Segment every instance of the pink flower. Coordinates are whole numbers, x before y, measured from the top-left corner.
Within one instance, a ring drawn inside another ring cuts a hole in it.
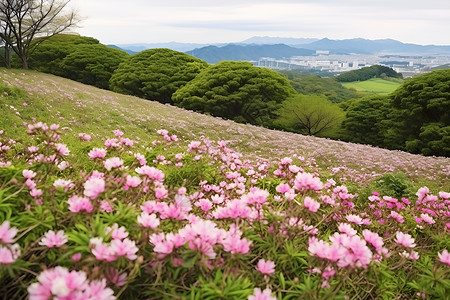
[[[408,247],[412,248],[416,246],[416,244],[414,244],[415,239],[411,237],[411,235],[401,232],[397,231],[396,234],[396,238],[393,240],[397,243],[404,246],[404,247]]]
[[[20,247],[17,243],[13,245],[5,245],[7,246],[0,245],[0,264],[10,264],[14,262],[20,255],[21,251],[20,252]]]
[[[111,237],[113,239],[117,239],[121,240],[127,237],[129,234],[123,226],[119,227],[117,223],[116,223],[111,227],[106,227],[105,232],[105,234],[109,234],[112,230]]]
[[[10,227],[10,222],[7,220],[0,225],[0,241],[4,243],[12,243],[14,238],[18,231],[16,227]]]
[[[41,245],[46,246],[49,248],[56,247],[60,247],[68,241],[68,236],[64,234],[64,230],[59,230],[56,234],[53,230],[49,230],[44,236],[39,243]]]
[[[125,186],[128,187],[137,187],[142,181],[139,177],[135,176],[127,175]]]
[[[103,159],[106,155],[107,154],[107,150],[102,148],[93,148],[88,154],[89,158],[92,160],[96,159],[97,158]]]
[[[195,203],[195,206],[200,207],[204,212],[209,211],[212,207],[213,205],[211,201],[207,199],[203,198],[201,199]]]
[[[307,196],[304,199],[304,205],[309,211],[313,212],[317,212],[320,207],[320,203],[311,198]]]
[[[363,224],[363,221],[361,217],[357,215],[349,214],[351,215],[347,215],[346,218],[348,222],[353,223],[359,225]]]
[[[346,223],[339,223],[338,228],[339,231],[346,234],[350,236],[353,236],[357,234],[357,231],[352,228],[350,224]]]
[[[396,220],[399,223],[403,223],[404,221],[404,220],[403,216],[398,213],[394,211],[391,211],[390,215],[389,216]]]
[[[163,181],[164,177],[164,173],[160,170],[153,167],[150,167],[145,165],[145,166],[140,167],[135,169],[136,172],[141,175],[145,175],[149,178],[153,180],[159,181]]]
[[[43,193],[41,189],[34,189],[36,188],[32,189],[30,192],[30,195],[35,198],[36,198],[40,197]]]
[[[158,199],[163,199],[167,198],[168,194],[168,191],[163,187],[158,187],[156,188],[155,189],[155,197]]]
[[[91,140],[91,136],[85,133],[79,133],[78,136],[81,140],[88,141],[90,141]]]
[[[75,195],[70,198],[69,198],[67,202],[69,205],[69,210],[76,213],[81,211],[84,210],[89,213],[92,212],[93,208],[92,204],[88,198],[83,197],[79,197]]]
[[[36,174],[35,172],[31,170],[26,170],[26,169],[22,171],[23,177],[29,179],[33,178],[37,175]]]
[[[294,183],[294,187],[298,190],[302,191],[310,189],[315,190],[317,191],[322,189],[323,188],[323,184],[322,183],[318,177],[314,177],[314,175],[309,173],[298,173],[295,179]]]
[[[69,271],[65,268],[59,266],[52,269],[47,269],[37,276],[38,282],[32,284],[28,287],[29,299],[34,300],[61,299],[92,299],[113,300],[115,298],[111,289],[106,287],[106,280],[88,282],[86,273],[82,271]]]
[[[279,184],[276,188],[276,191],[280,193],[284,193],[283,194],[290,191],[291,188],[290,188],[289,184],[285,183],[283,183]]]
[[[275,300],[278,298],[271,296],[272,291],[268,288],[263,291],[262,292],[260,288],[255,288],[254,290],[254,294],[249,296],[248,295],[248,300]]]
[[[119,275],[119,271],[116,269],[111,267],[106,270],[105,277],[108,281],[112,283],[117,287],[123,286],[126,283],[127,273],[123,273]],[[100,298],[98,299],[102,299],[104,298]]]
[[[426,223],[430,224],[434,224],[435,222],[433,218],[429,215],[425,213],[421,214],[421,219]]]
[[[100,193],[104,192],[105,188],[105,182],[103,178],[91,178],[84,183],[84,195],[92,199],[93,199],[97,198]]]
[[[138,248],[136,246],[135,242],[130,240],[127,238],[123,239],[125,240],[114,239],[111,243],[110,248],[112,252],[115,257],[125,256],[130,260],[135,260],[137,257],[136,253],[138,252]]]
[[[123,136],[124,133],[118,129],[114,130],[113,131],[116,137],[120,137]]]
[[[135,156],[135,157],[139,162],[141,166],[146,165],[147,162],[145,156],[139,153],[137,153],[133,155]]]
[[[442,253],[438,253],[439,261],[448,265],[449,267],[450,265],[450,253],[446,250],[448,249],[444,249]]]
[[[29,146],[28,149],[28,151],[32,153],[36,153],[39,149],[39,147],[37,146]]]
[[[63,144],[57,143],[56,145],[55,143],[56,149],[60,154],[65,156],[68,155],[69,155],[70,151],[65,144]]]
[[[382,247],[384,243],[383,240],[378,234],[371,231],[367,229],[364,229],[362,233],[365,240],[365,241],[373,246],[377,252],[377,253],[381,254],[382,252]]]
[[[269,260],[267,261],[263,260],[265,259],[260,259],[257,264],[256,270],[260,271],[263,274],[273,274],[275,271],[275,264],[274,262]]]
[[[112,157],[103,162],[105,168],[109,171],[113,168],[118,168],[122,166],[124,162],[123,161],[123,160],[118,157]]]
[[[150,214],[146,213],[147,212],[142,212],[140,216],[137,217],[138,223],[144,227],[149,228],[155,229],[159,226],[160,222],[160,221],[154,213]]]

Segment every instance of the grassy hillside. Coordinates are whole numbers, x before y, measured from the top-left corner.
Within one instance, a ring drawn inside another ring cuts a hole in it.
[[[393,91],[398,88],[401,84],[402,80],[392,80],[394,79],[387,80],[379,78],[375,78],[364,81],[346,82],[341,84],[348,89],[353,89],[359,92],[368,93],[387,94]]]
[[[0,294],[6,299],[229,299],[244,300],[267,299],[346,299],[350,295],[356,299],[412,299],[418,295],[431,299],[445,299],[450,292],[449,188],[450,158],[427,157],[269,130],[222,120],[149,101],[117,94],[53,76],[30,71],[0,70]]]
[[[156,129],[167,129],[186,142],[204,136],[214,140],[229,140],[231,146],[251,159],[266,159],[275,160],[282,157],[296,155],[315,160],[326,169],[340,167],[358,182],[363,178],[376,177],[383,173],[402,171],[415,180],[423,180],[427,178],[433,181],[443,182],[449,171],[450,160],[445,158],[424,157],[397,151],[391,151],[364,145],[354,144],[272,130],[254,126],[240,124],[196,113],[175,107],[107,91],[55,76],[32,71],[0,69],[0,78],[4,83],[27,90],[28,94],[24,99],[10,99],[0,96],[1,110],[0,128],[12,134],[22,134],[21,126],[22,122],[31,122],[31,118],[48,123],[59,123],[63,127],[71,127],[72,134],[66,135],[67,143],[78,141],[77,133],[82,132],[98,137],[109,136],[114,129],[119,129],[133,136],[149,140],[157,136]]]

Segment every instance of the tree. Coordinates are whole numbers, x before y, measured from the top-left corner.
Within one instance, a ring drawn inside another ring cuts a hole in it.
[[[351,101],[346,109],[346,117],[342,124],[342,138],[348,141],[356,143],[367,144],[378,146],[385,147],[384,135],[385,129],[383,121],[387,118],[387,114],[391,108],[388,96],[378,96],[367,96],[363,98]]]
[[[385,78],[389,77],[396,78],[403,78],[402,74],[397,72],[391,68],[385,66],[377,65],[373,65],[373,66],[361,68],[361,69],[349,71],[342,74],[336,77],[336,80],[340,82],[364,81],[373,78],[378,78],[380,77]]]
[[[2,0],[0,3],[0,37],[7,46],[14,51],[21,60],[23,69],[28,69],[28,57],[41,42],[48,38],[64,31],[73,26],[77,23],[76,15],[74,11],[64,12],[70,0]],[[35,41],[39,36],[41,39]]]
[[[177,90],[193,79],[200,71],[208,66],[206,62],[184,53],[168,49],[148,49],[130,57],[118,66],[110,80],[110,88],[114,91],[164,103],[172,103],[172,94]]]
[[[247,62],[222,61],[205,69],[194,79],[185,86],[177,91],[172,97],[175,105],[188,109],[221,117],[234,120],[238,122],[247,122],[253,124],[267,126],[272,126],[272,122],[276,117],[276,112],[280,107],[282,102],[291,96],[295,94],[295,91],[284,76],[275,71],[264,68],[258,68]]]
[[[437,155],[450,156],[450,69],[439,70],[424,74],[407,80],[404,84],[391,94],[391,102],[392,108],[388,117],[391,121],[391,132],[394,138],[387,136],[386,139],[395,140],[401,144],[401,148],[413,153],[421,153],[425,155]]]
[[[280,128],[299,133],[308,135],[329,136],[335,134],[339,128],[345,114],[341,108],[335,104],[332,103],[323,96],[311,95],[299,95],[284,102],[282,107],[279,112],[279,117],[276,123]]]
[[[119,64],[129,57],[129,53],[100,44],[83,44],[74,48],[72,52],[63,59],[60,65],[64,77],[101,88],[105,89],[109,89],[109,81],[114,71],[118,68]]]

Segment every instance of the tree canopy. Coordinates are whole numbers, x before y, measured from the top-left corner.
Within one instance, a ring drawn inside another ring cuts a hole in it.
[[[301,94],[310,95],[322,95],[326,96],[328,100],[334,103],[338,103],[346,101],[350,99],[357,98],[361,96],[354,91],[348,89],[344,87],[338,82],[333,78],[323,78],[317,75],[313,75],[297,71],[281,71],[279,72],[287,76],[290,82],[296,91]]]
[[[161,48],[145,50],[128,58],[127,60],[120,64],[118,69],[114,73],[110,81],[110,86],[113,91],[125,94],[128,94],[151,100],[155,100],[164,103],[172,103],[172,94],[177,90],[196,77],[199,72],[208,66],[208,63],[184,53],[168,49]]]
[[[391,68],[379,65],[373,65],[373,66],[361,68],[361,69],[349,71],[339,75],[336,78],[337,81],[341,82],[364,81],[373,78],[383,77],[402,78],[402,74],[397,72]]]
[[[291,96],[295,94],[295,90],[291,86],[286,78],[277,72],[269,69],[255,67],[251,63],[245,62],[224,61],[211,66],[204,70],[193,80],[185,86],[177,91],[173,96],[173,100],[176,105],[188,109],[234,120],[240,122],[246,122],[270,127],[272,122],[276,117],[276,111],[281,107],[281,103]]]
[[[399,149],[418,154],[431,155],[450,156],[450,69],[423,74],[408,80],[394,92],[387,96],[368,97],[352,102],[346,109],[347,117],[343,124],[343,138],[353,142],[366,143],[391,149]]]
[[[336,134],[345,115],[342,109],[338,105],[331,103],[325,96],[311,95],[298,95],[298,96],[291,98],[284,102],[282,107],[279,112],[279,117],[276,122],[277,126],[283,129],[307,135],[328,136]]]
[[[407,151],[414,153],[421,153],[427,155],[439,155],[450,156],[450,69],[439,70],[428,73],[409,79],[391,95],[393,109],[388,117],[392,120],[392,131],[400,140]]]
[[[23,69],[28,69],[28,59],[30,54],[38,47],[41,42],[74,26],[77,22],[76,14],[74,10],[66,11],[70,0],[2,0],[0,3],[0,38],[5,46],[5,63],[8,67],[9,53],[10,48],[21,59]]]

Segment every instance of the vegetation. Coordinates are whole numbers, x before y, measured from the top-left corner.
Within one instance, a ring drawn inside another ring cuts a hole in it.
[[[4,47],[4,62],[7,67],[11,66],[9,62],[11,50],[18,56],[22,64],[22,68],[28,69],[28,58],[40,43],[53,36],[63,32],[77,24],[77,18],[74,10],[66,11],[70,0],[58,1],[60,0],[49,0],[45,1],[33,0],[3,0],[0,6],[0,40]]]
[[[281,132],[225,121],[164,105],[102,90],[36,72],[1,71],[0,166],[0,294],[9,299],[93,298],[114,299],[344,299],[349,296],[364,299],[445,299],[450,292],[450,263],[448,169],[449,159],[419,156]],[[234,152],[233,140],[244,153]],[[217,141],[207,138],[212,134],[217,134]]]
[[[392,149],[406,150],[412,153],[420,153],[426,155],[435,155],[450,156],[450,70],[440,70],[421,75],[408,80],[394,92],[387,96],[368,97],[352,102],[347,108],[347,117],[343,124],[345,138],[350,141],[375,145]]]
[[[283,129],[307,135],[324,136],[328,137],[337,135],[341,123],[345,116],[343,110],[338,106],[330,102],[323,96],[305,95],[300,95],[284,102],[283,106],[280,110],[276,125]]]
[[[383,94],[387,94],[392,92],[402,85],[402,80],[389,79],[377,78],[373,78],[365,81],[343,82],[342,85],[346,88],[355,91],[361,94],[362,93],[366,94],[368,93]]]
[[[241,122],[245,122],[258,125],[271,127],[273,121],[276,117],[276,112],[284,101],[296,93],[285,77],[275,71],[263,68],[254,67],[251,63],[245,62],[241,62],[223,61],[204,70],[193,80],[188,84],[176,92],[173,96],[173,100],[176,105],[184,108],[217,116]]]
[[[450,156],[450,69],[439,70],[409,79],[398,89],[391,96],[393,109],[388,116],[392,123],[392,127],[387,134],[393,137],[389,139],[390,143],[393,139],[404,149],[412,153],[421,153],[425,155],[439,155]]]
[[[162,103],[172,103],[172,94],[180,88],[196,77],[201,70],[207,67],[207,63],[201,60],[184,53],[167,49],[149,49],[132,56],[121,64],[111,77],[110,84],[111,89],[116,92],[132,95],[142,98],[158,101]]]
[[[365,67],[360,69],[346,72],[337,76],[336,81],[343,82],[364,81],[373,78],[384,78],[388,77],[397,78],[402,78],[402,75],[391,68],[379,65],[374,65],[369,67]]]
[[[343,87],[342,85],[333,78],[323,78],[317,75],[313,75],[297,71],[281,71],[279,72],[287,76],[291,84],[298,93],[306,95],[322,95],[326,96],[328,100],[334,103],[340,103],[354,98],[358,98],[361,96],[356,92]]]

